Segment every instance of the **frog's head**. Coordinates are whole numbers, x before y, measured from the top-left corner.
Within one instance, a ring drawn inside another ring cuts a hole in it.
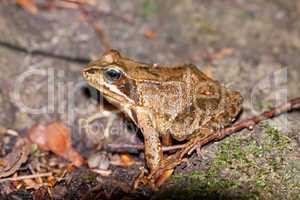
[[[112,103],[118,106],[122,106],[131,105],[137,104],[139,99],[138,95],[136,91],[137,78],[134,75],[133,77],[131,71],[137,71],[133,69],[143,64],[122,57],[118,51],[114,50],[110,50],[102,56],[100,60],[93,61],[86,66],[82,71],[82,76],[87,80],[89,84],[97,89]]]

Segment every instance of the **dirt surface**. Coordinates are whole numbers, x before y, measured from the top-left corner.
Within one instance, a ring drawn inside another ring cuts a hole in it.
[[[137,199],[141,198],[160,199],[299,199],[300,189],[300,114],[296,111],[261,124],[250,131],[244,130],[219,142],[207,145],[202,150],[200,158],[195,152],[190,158],[188,162],[177,167],[173,176],[158,192],[152,192],[146,189],[131,191],[131,185],[144,161],[143,153],[133,150],[131,157],[136,164],[129,167],[122,167],[112,164],[111,160],[121,154],[106,151],[105,145],[109,143],[142,143],[142,136],[135,134],[136,128],[119,114],[113,124],[114,130],[104,138],[105,120],[97,123],[95,136],[86,134],[80,126],[79,120],[99,111],[102,107],[95,98],[95,91],[89,90],[86,83],[80,75],[80,71],[89,60],[100,57],[105,50],[103,43],[90,25],[86,23],[77,8],[67,8],[39,9],[35,16],[13,3],[0,3],[0,126],[15,130],[23,137],[34,124],[61,121],[71,128],[73,145],[85,159],[90,159],[91,155],[104,156],[101,160],[110,160],[108,168],[112,173],[108,176],[101,176],[85,168],[76,169],[66,174],[64,179],[51,187],[42,187],[35,189],[16,188],[14,184],[7,182],[0,187],[0,199],[47,199],[80,199],[84,198],[113,199]],[[234,0],[230,1],[214,0],[194,1],[190,0],[158,1],[144,0],[96,0],[93,9],[125,16],[128,22],[117,16],[104,14],[94,17],[95,21],[99,22],[112,47],[127,56],[148,63],[176,64],[193,63],[210,76],[218,80],[223,84],[241,92],[245,100],[241,119],[260,112],[289,99],[299,96],[300,86],[300,2],[292,0]],[[0,135],[1,145],[1,157],[12,150],[11,136]],[[67,166],[67,161],[52,154],[47,153],[38,160],[53,158],[57,162],[66,163],[62,168]],[[30,163],[37,159],[32,156],[23,166],[23,172],[27,170]],[[45,1],[37,1],[41,7]]]

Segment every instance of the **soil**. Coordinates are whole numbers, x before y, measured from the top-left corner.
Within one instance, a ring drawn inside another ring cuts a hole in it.
[[[190,0],[157,1],[145,0],[95,0],[90,8],[101,13],[92,17],[101,27],[112,48],[119,50],[122,54],[146,63],[158,63],[169,65],[193,63],[210,76],[231,88],[240,91],[245,99],[243,112],[238,120],[243,119],[298,96],[300,89],[300,2],[292,0],[233,0],[229,1],[215,0],[194,1]],[[35,15],[14,3],[0,2],[0,126],[15,130],[23,137],[34,124],[61,121],[71,127],[73,147],[86,159],[100,152],[106,155],[107,160],[120,156],[118,152],[106,151],[105,144],[112,143],[134,144],[142,142],[142,138],[136,127],[121,115],[117,115],[113,125],[116,129],[107,136],[102,135],[107,124],[106,120],[98,122],[98,134],[89,135],[80,128],[79,121],[108,106],[97,93],[88,86],[81,76],[80,71],[89,60],[99,58],[106,50],[103,40],[83,18],[78,8],[44,8],[46,0],[37,1],[39,10]],[[112,172],[109,176],[102,176],[85,167],[78,168],[67,172],[63,180],[57,182],[52,186],[43,186],[35,189],[17,188],[15,184],[6,182],[0,186],[0,199],[177,199],[300,199],[300,125],[300,113],[295,111],[260,124],[252,130],[244,130],[221,141],[207,145],[202,149],[200,157],[195,153],[189,157],[189,162],[177,167],[172,177],[156,192],[144,188],[134,191],[130,187],[139,173],[139,169],[144,163],[144,154],[135,150],[129,153],[136,163],[129,167],[110,165],[108,169]],[[1,157],[12,150],[11,136],[0,135]],[[58,163],[65,163],[62,168],[66,167],[69,162],[51,153],[42,153],[38,159],[53,159]],[[30,164],[36,166],[37,159],[32,155],[20,171],[27,172]]]

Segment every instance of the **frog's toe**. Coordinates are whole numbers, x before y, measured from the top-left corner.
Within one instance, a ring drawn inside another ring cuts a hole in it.
[[[174,170],[175,169],[169,169],[162,172],[161,170],[159,174],[150,174],[147,176],[143,176],[141,173],[140,176],[135,180],[134,185],[134,189],[135,189],[148,186],[153,190],[156,191],[172,174]]]
[[[134,182],[134,187],[132,188],[136,189],[141,187],[147,185],[148,181],[147,176],[145,176],[145,173],[148,171],[143,167],[140,168],[140,173],[139,175]]]
[[[136,189],[140,188],[148,184],[146,183],[148,182],[146,178],[147,177],[140,177],[142,178],[137,178],[134,183],[134,187],[132,188]]]
[[[172,174],[174,170],[175,169],[167,169],[169,170],[165,170],[158,178],[156,178],[154,186],[150,186],[153,187],[151,188],[155,190],[161,186]]]

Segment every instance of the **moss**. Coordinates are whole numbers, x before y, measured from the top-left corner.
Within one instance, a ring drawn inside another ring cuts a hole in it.
[[[258,106],[256,107],[260,110],[266,110],[270,109],[274,106],[274,102],[265,100],[261,100],[263,101],[258,101],[256,106]]]
[[[208,34],[216,34],[217,32],[216,26],[215,28],[211,23],[208,23],[210,22],[204,20],[200,20],[198,23],[199,30],[203,33]]]
[[[144,17],[147,17],[152,15],[158,12],[158,6],[156,2],[152,0],[144,0],[142,6],[142,13]]]
[[[85,182],[87,183],[91,183],[96,182],[97,176],[97,174],[93,172],[88,172],[88,173],[83,175],[82,177]]]
[[[261,132],[259,138],[250,137],[242,134],[229,137],[219,143],[218,149],[213,160],[209,164],[209,168],[200,172],[196,171],[186,174],[178,174],[172,177],[172,181],[176,185],[169,188],[167,194],[179,198],[180,193],[184,199],[204,198],[209,199],[295,199],[300,191],[299,184],[299,179],[297,175],[300,171],[299,163],[291,164],[290,158],[295,152],[296,143],[277,129],[264,122],[261,126]]]
[[[216,173],[213,171],[209,171],[209,173],[201,172],[194,172],[190,174],[181,175],[177,175],[173,177],[173,181],[177,183],[175,187],[171,187],[166,190],[164,190],[159,193],[155,194],[152,199],[208,199],[206,200],[215,199],[220,199],[224,200],[229,199],[258,199],[258,194],[254,193],[244,192],[241,190],[241,185],[235,181],[221,178],[218,178]],[[237,190],[239,192],[232,192]]]
[[[32,144],[31,147],[31,153],[33,156],[40,157],[42,154],[37,144]]]

